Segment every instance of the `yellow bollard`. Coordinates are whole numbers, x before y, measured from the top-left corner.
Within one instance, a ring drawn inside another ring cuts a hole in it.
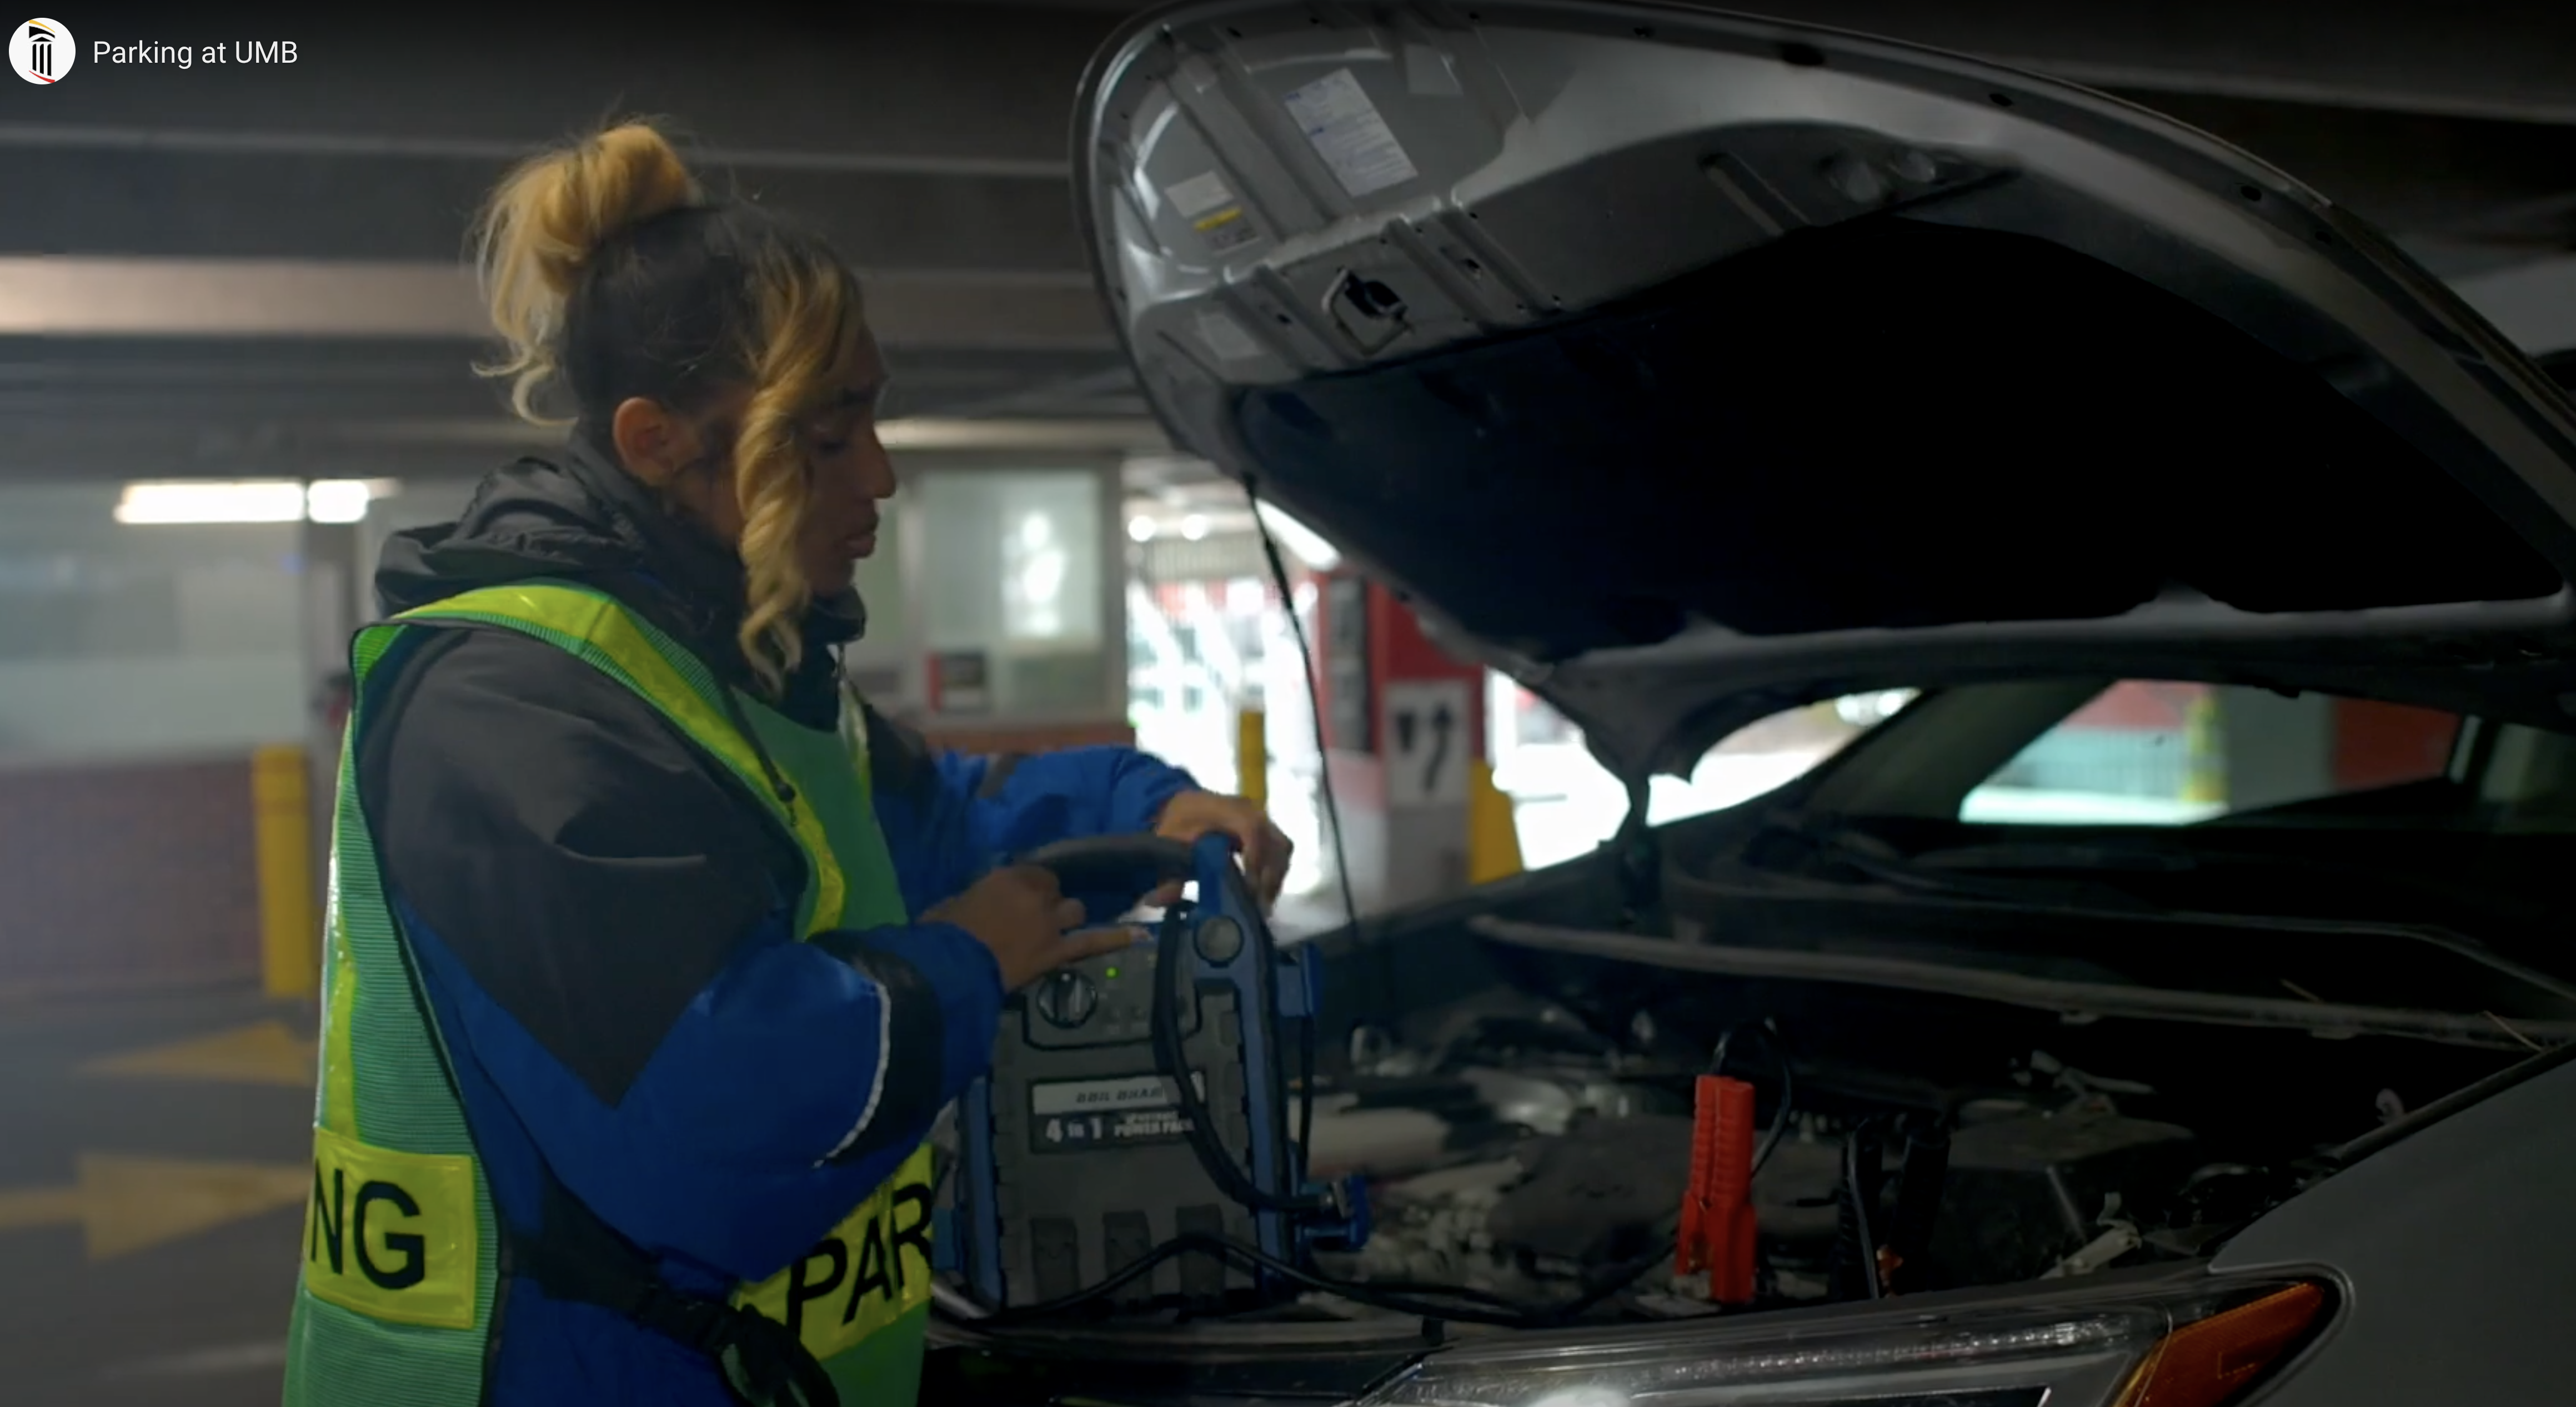
[[[1238,794],[1253,802],[1267,805],[1267,776],[1266,721],[1264,711],[1247,707],[1238,712],[1236,749],[1238,769]]]
[[[2184,741],[2186,765],[2183,800],[2190,803],[2224,805],[2227,799],[2227,771],[2225,763],[2223,721],[2220,705],[2213,693],[2204,692],[2194,697],[2186,708]]]
[[[1524,864],[1517,837],[1514,802],[1495,785],[1491,764],[1480,757],[1471,761],[1469,777],[1468,840],[1469,884],[1480,884],[1522,873]]]
[[[314,897],[307,751],[297,746],[275,746],[258,749],[252,760],[255,852],[260,905],[263,986],[269,997],[288,998],[312,995],[317,989],[320,959]]]

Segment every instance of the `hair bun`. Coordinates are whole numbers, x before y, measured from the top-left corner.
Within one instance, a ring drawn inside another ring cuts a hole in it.
[[[568,151],[540,160],[528,212],[544,282],[558,295],[568,295],[580,269],[598,249],[619,234],[653,218],[700,201],[700,189],[675,147],[658,129],[644,122],[630,122],[604,131]]]
[[[631,121],[609,128],[577,144],[533,157],[515,168],[493,192],[478,224],[479,269],[495,329],[512,347],[509,360],[486,372],[514,378],[513,402],[524,416],[532,414],[528,395],[555,365],[551,339],[560,324],[563,306],[584,267],[609,239],[659,215],[702,203],[703,193],[671,141],[650,122]]]

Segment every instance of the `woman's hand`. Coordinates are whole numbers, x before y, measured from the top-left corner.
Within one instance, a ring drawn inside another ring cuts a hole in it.
[[[1130,928],[1067,933],[1085,922],[1084,905],[1061,894],[1057,875],[1050,869],[1022,865],[993,870],[963,893],[926,912],[925,921],[953,924],[984,944],[994,954],[1005,991],[1016,991],[1058,968],[1132,945],[1139,936]]]
[[[1235,838],[1240,859],[1252,889],[1266,914],[1276,903],[1287,875],[1294,847],[1257,802],[1243,798],[1194,789],[1177,794],[1166,805],[1155,823],[1155,835],[1191,844],[1210,833],[1222,833]],[[1160,887],[1144,901],[1149,905],[1163,908],[1180,899],[1183,885],[1177,881]]]

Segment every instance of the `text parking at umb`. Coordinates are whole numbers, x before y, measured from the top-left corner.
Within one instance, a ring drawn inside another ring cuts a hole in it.
[[[8,52],[12,68],[25,82],[49,87],[68,75],[80,57],[78,43],[68,28],[55,19],[40,17],[21,21],[10,30]]]
[[[93,65],[125,68],[190,70],[199,67],[259,67],[292,66],[300,60],[300,45],[296,40],[244,39],[202,44],[143,39],[125,43],[103,40],[93,43],[87,57]]]

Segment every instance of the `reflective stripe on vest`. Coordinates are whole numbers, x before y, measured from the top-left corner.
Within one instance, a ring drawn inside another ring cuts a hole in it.
[[[799,846],[808,878],[798,906],[798,934],[902,924],[907,918],[873,809],[862,725],[848,717],[836,745],[806,746],[813,736],[749,697],[734,698],[800,798],[780,802],[712,671],[669,637],[601,593],[575,585],[537,582],[473,591],[360,632],[352,652],[355,700],[342,748],[326,921],[325,1008],[314,1167],[288,1368],[287,1407],[324,1407],[360,1401],[392,1407],[459,1407],[479,1401],[497,1272],[497,1218],[440,1051],[441,1035],[426,1018],[382,885],[355,778],[370,675],[429,627],[492,625],[564,648],[628,687],[734,774]],[[929,1294],[930,1152],[922,1147],[806,1255],[733,1298],[793,1328],[842,1389],[844,1403],[911,1400]]]

